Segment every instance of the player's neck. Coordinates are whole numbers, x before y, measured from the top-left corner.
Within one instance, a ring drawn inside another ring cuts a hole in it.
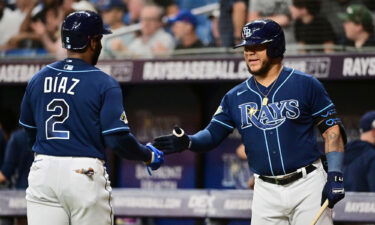
[[[259,83],[263,86],[267,87],[275,81],[278,77],[281,72],[282,68],[282,64],[280,63],[276,63],[278,64],[272,64],[270,68],[264,75],[254,76],[254,77],[258,83]]]
[[[362,133],[360,137],[361,140],[367,142],[371,143],[371,144],[375,145],[375,138],[372,133],[373,132],[375,131],[367,131],[369,132]]]
[[[68,51],[68,55],[67,53],[68,58],[73,58],[80,59],[84,61],[89,64],[92,64],[92,56],[84,53],[80,53],[72,52]]]
[[[370,35],[366,32],[364,32],[360,34],[359,33],[357,39],[355,41],[355,47],[357,48],[361,48],[367,40],[368,40]]]

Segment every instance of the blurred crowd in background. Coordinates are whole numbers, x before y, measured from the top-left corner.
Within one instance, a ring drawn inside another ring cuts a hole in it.
[[[196,48],[229,49],[241,40],[241,28],[246,22],[263,17],[270,18],[282,25],[285,31],[288,53],[299,53],[322,52],[329,53],[337,51],[363,51],[375,45],[374,30],[374,23],[375,1],[371,0],[234,0],[0,0],[0,56],[5,57],[30,57],[39,56],[52,57],[60,59],[65,57],[65,51],[61,48],[60,31],[61,24],[65,16],[76,10],[90,10],[98,12],[102,15],[105,24],[112,29],[113,34],[105,37],[102,42],[103,46],[102,59],[127,58],[140,58],[163,57],[181,53],[202,53]]]

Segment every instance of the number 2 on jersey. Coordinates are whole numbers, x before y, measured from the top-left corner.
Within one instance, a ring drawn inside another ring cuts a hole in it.
[[[46,120],[45,125],[45,129],[47,141],[49,139],[69,139],[70,135],[70,131],[64,130],[56,130],[55,127],[56,124],[61,124],[65,122],[65,121],[69,116],[69,106],[64,99],[53,99],[47,106],[47,111],[51,111],[54,113]]]

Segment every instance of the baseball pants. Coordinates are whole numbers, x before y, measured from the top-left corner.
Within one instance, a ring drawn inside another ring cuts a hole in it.
[[[76,157],[59,157],[43,155],[36,155],[35,159],[31,167],[29,177],[29,186],[26,191],[28,225],[91,225],[95,224],[100,225],[113,225],[113,212],[111,204],[111,188],[107,173],[102,161],[94,158]],[[92,168],[93,173],[85,173],[90,168]]]
[[[294,182],[284,185],[271,184],[260,179],[259,176],[256,176],[254,193],[252,205],[252,225],[298,225],[311,223],[321,206],[321,201],[322,191],[326,181],[326,174],[319,159],[314,165],[318,168]],[[316,225],[332,225],[332,210],[327,208],[318,221]]]

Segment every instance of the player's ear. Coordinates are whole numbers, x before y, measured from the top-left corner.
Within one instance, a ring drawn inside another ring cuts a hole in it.
[[[94,51],[98,44],[98,41],[94,38],[92,39],[90,39],[88,47],[92,50]]]

